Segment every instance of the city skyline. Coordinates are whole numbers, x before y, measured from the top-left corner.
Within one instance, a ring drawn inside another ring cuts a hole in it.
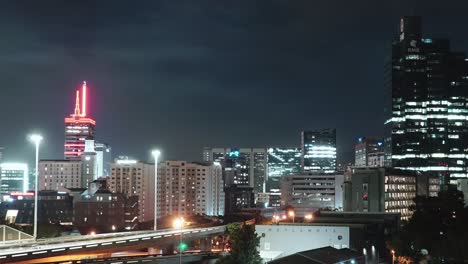
[[[179,2],[165,2],[128,8],[117,3],[104,12],[105,4],[84,2],[70,6],[52,2],[37,4],[5,3],[11,11],[0,19],[16,45],[3,46],[4,59],[0,66],[3,87],[0,94],[5,99],[0,106],[0,115],[9,128],[0,130],[5,160],[32,161],[32,149],[25,136],[32,131],[41,132],[45,138],[40,158],[60,158],[63,150],[63,116],[69,114],[75,91],[84,79],[88,81],[91,116],[97,121],[96,136],[113,146],[115,156],[126,154],[142,160],[150,160],[150,150],[157,145],[163,150],[163,159],[201,160],[203,146],[230,146],[239,147],[298,146],[300,131],[331,127],[337,129],[338,158],[352,160],[353,144],[358,136],[381,136],[383,132],[383,60],[389,53],[389,44],[398,31],[397,24],[401,16],[413,12],[423,16],[424,35],[433,36],[442,33],[450,39],[454,50],[466,51],[468,40],[464,32],[464,3],[455,4],[440,13],[429,10],[438,4],[433,0],[415,8],[405,2],[386,4],[371,15],[365,10],[359,11],[366,4],[370,8],[376,5],[369,2],[349,6],[349,14],[335,9],[334,4],[320,4],[326,15],[313,13],[318,9],[304,2],[289,3],[275,2],[255,5],[244,1],[238,5]],[[135,21],[127,21],[126,17],[142,10],[142,15]],[[30,5],[35,6],[41,16],[26,11]],[[226,121],[234,115],[235,125],[228,125]],[[23,102],[21,108],[13,112],[19,101]],[[182,15],[195,17],[193,23]],[[248,104],[257,105],[252,111]],[[259,123],[257,116],[264,116]]]

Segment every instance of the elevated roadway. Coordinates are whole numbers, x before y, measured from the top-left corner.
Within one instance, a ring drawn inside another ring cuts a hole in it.
[[[215,235],[224,233],[227,226],[215,226],[217,227],[196,228],[177,230],[172,229],[168,230],[127,232],[95,235],[62,237],[51,239],[43,239],[35,241],[29,241],[5,242],[0,245],[0,263],[12,263],[27,260],[39,259],[53,256],[70,255],[88,253],[109,253],[147,248],[161,248],[168,245],[174,245],[178,243],[180,234],[183,234],[183,241],[188,241],[205,238],[210,238]]]

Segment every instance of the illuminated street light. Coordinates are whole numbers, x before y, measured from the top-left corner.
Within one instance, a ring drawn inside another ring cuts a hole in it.
[[[313,215],[311,214],[307,214],[303,217],[308,221],[311,221],[313,219]]]
[[[183,218],[181,217],[176,219],[175,219],[173,223],[174,228],[179,229],[180,229],[180,234],[179,239],[180,237],[179,246],[179,264],[183,263],[182,262],[182,252],[185,247],[185,244],[182,243],[182,227],[183,227],[185,222]]]
[[[34,143],[35,147],[35,188],[34,209],[34,223],[33,236],[34,240],[37,240],[38,218],[37,220],[38,208],[38,177],[39,173],[38,170],[39,152],[39,148],[40,144],[43,139],[42,135],[37,134],[33,134],[29,136],[30,141]]]
[[[292,217],[293,219],[293,223],[295,223],[295,212],[291,210],[291,211],[288,212],[289,217]]]
[[[159,150],[154,150],[151,152],[154,158],[155,162],[155,171],[154,190],[155,195],[154,198],[154,231],[157,231],[157,211],[158,207],[157,206],[158,201],[157,194],[158,196],[157,187],[157,183],[158,163],[158,159],[161,153]]]
[[[393,250],[391,250],[392,258],[392,264],[394,264],[395,258],[395,251]]]
[[[279,215],[275,215],[277,214],[273,215],[273,219],[275,223],[278,223],[280,219]]]

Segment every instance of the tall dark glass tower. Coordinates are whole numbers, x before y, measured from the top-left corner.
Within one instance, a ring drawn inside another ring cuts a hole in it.
[[[401,169],[414,170],[437,175],[440,179],[442,184],[448,184],[452,179],[467,178],[468,158],[468,61],[464,53],[451,51],[448,39],[422,38],[421,17],[402,17],[400,24],[399,38],[392,43],[392,54],[385,67],[386,104],[385,109],[385,165]]]
[[[301,167],[304,172],[331,173],[336,172],[336,129],[322,129],[324,130],[312,131],[302,131],[301,136]]]

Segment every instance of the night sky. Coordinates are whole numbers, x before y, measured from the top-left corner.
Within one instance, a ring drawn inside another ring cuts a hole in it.
[[[363,135],[381,136],[383,132],[383,64],[392,40],[397,34],[400,15],[423,15],[424,36],[449,36],[455,49],[468,52],[468,1],[378,1],[248,0],[86,1],[24,1],[0,1],[0,146],[5,147],[4,160],[32,161],[34,152],[25,135],[38,130],[46,139],[40,158],[63,159],[64,117],[72,113],[74,106],[74,93],[84,79],[88,82],[90,101],[88,111],[97,121],[97,140],[112,144],[114,155],[127,155],[146,160],[152,147],[159,146],[163,151],[163,159],[200,160],[203,146],[300,146],[300,130],[337,127],[339,159],[353,159],[353,145],[356,137]]]

